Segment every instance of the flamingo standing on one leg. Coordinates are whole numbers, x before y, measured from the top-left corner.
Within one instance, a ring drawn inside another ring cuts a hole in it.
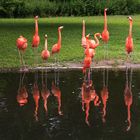
[[[125,46],[126,46],[127,57],[128,59],[130,54],[133,50],[133,46],[134,47],[133,43],[132,32],[132,26],[133,22],[132,17],[128,16],[130,17],[128,17],[130,26],[129,27],[129,33],[127,39],[126,37],[126,42]]]
[[[17,46],[20,58],[21,65],[24,67],[25,63],[23,57],[23,55],[28,45],[27,43],[27,39],[22,36],[20,36],[16,41],[16,46]]]
[[[55,82],[52,82],[52,94],[57,98],[58,104],[58,113],[59,115],[63,115],[62,111],[61,110],[61,92],[58,86],[57,88],[55,84],[53,83]]]
[[[45,43],[44,47],[45,45],[43,52],[42,50],[41,56],[43,60],[47,60],[50,56],[50,52],[48,50],[47,39],[47,35],[45,35]]]
[[[32,42],[32,46],[34,50],[34,56],[35,54],[34,58],[35,56],[34,61],[36,62],[34,62],[36,65],[37,61],[35,58],[38,56],[36,56],[37,54],[37,49],[40,42],[40,38],[38,34],[38,16],[35,16],[35,34],[34,34]]]
[[[104,11],[104,29],[102,33],[102,38],[103,42],[107,44],[109,40],[109,32],[107,28],[107,16],[106,11],[107,13],[107,8],[105,8]],[[104,45],[104,46],[106,50],[106,54],[105,54],[104,55],[104,59],[105,59],[107,54],[108,57],[108,49],[107,51],[108,46]],[[105,50],[104,52],[105,53]]]

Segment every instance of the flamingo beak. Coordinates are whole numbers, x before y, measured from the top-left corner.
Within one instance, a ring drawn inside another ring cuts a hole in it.
[[[127,18],[132,21],[132,17],[130,16],[127,17]]]
[[[101,34],[100,36],[99,36],[101,40],[102,38]]]
[[[45,34],[45,38],[47,38],[47,34]]]
[[[105,8],[105,11],[109,10],[107,9],[109,8]]]
[[[35,16],[35,19],[38,19],[38,16]]]
[[[59,29],[63,29],[64,27],[65,26],[60,26]]]

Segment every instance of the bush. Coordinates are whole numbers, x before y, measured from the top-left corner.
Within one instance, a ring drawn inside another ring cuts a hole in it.
[[[91,0],[0,0],[0,17],[31,17],[29,16],[39,15],[40,17],[51,16],[86,16],[99,15],[103,14],[104,8],[107,7],[109,8],[108,14],[115,15],[126,15],[131,14],[140,13],[140,0],[94,0],[95,1]]]

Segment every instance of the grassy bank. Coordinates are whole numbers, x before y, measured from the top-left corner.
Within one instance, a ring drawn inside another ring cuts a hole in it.
[[[44,34],[48,34],[48,49],[51,50],[53,44],[57,42],[57,28],[60,24],[64,26],[62,33],[62,48],[60,54],[60,61],[64,62],[69,61],[74,61],[74,62],[83,60],[83,49],[80,44],[81,44],[82,21],[82,19],[86,19],[86,33],[102,32],[103,28],[103,16],[96,16],[94,17],[68,17],[46,18],[39,18],[39,33],[41,40],[39,47],[38,53],[39,63],[43,63],[41,59],[40,54],[44,46]],[[16,49],[15,42],[19,35],[24,35],[28,40],[28,47],[25,53],[25,59],[28,65],[33,66],[33,52],[31,46],[32,37],[34,32],[34,19],[0,19],[0,67],[18,67],[20,66],[17,48]],[[125,39],[128,33],[128,29],[129,25],[126,16],[108,16],[108,26],[110,34],[110,40],[108,45],[109,47],[109,59],[114,61],[121,60],[126,60],[125,47]],[[133,62],[140,63],[140,46],[139,48],[140,40],[140,16],[138,15],[133,17],[134,21],[133,31],[133,35],[134,43],[135,47],[133,55]],[[96,49],[96,53],[95,60],[99,61],[103,60],[104,52],[103,46],[102,42],[101,45]],[[52,62],[55,60],[51,57],[48,62]]]

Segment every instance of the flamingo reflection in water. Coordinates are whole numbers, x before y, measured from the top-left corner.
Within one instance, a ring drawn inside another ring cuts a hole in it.
[[[85,116],[86,114],[85,121],[88,126],[90,126],[89,119],[88,121],[89,116],[90,104],[91,101],[94,101],[94,105],[97,106],[99,106],[100,103],[98,95],[96,93],[95,89],[94,89],[92,80],[88,79],[87,82],[85,79],[83,82],[81,90],[82,102],[82,110],[85,111]]]
[[[33,85],[33,93],[32,91],[34,101],[35,103],[35,107],[34,116],[36,121],[38,121],[38,114],[39,102],[40,96],[37,80],[38,82],[38,73],[35,73],[35,81]]]
[[[133,100],[132,91],[131,86],[132,88],[132,68],[130,68],[130,72],[129,73],[129,69],[127,66],[126,71],[126,81],[124,93],[124,99],[125,105],[127,108],[127,119],[128,125],[126,131],[129,131],[131,128],[131,107]]]
[[[61,110],[61,91],[59,87],[54,84],[56,83],[52,82],[52,90],[51,90],[54,97],[56,97],[56,98],[58,102],[58,113],[59,115],[63,115],[63,114]]]
[[[22,73],[21,71],[20,76],[20,80],[19,84],[18,93],[16,99],[17,97],[17,102],[18,102],[20,106],[25,106],[23,105],[27,104],[28,100],[27,97],[28,99],[28,94],[25,84],[24,85],[25,72]]]
[[[101,91],[102,105],[103,103],[102,114],[102,120],[104,124],[106,121],[106,117],[105,119],[106,115],[106,111],[107,101],[109,96],[108,85],[108,69],[104,69],[103,72],[103,87]]]
[[[48,112],[48,108],[47,105],[48,99],[50,95],[50,92],[48,88],[47,87],[47,69],[44,74],[43,70],[42,69],[42,86],[41,95],[43,99],[44,104],[44,108],[46,112],[46,116]],[[45,77],[44,78],[44,76],[45,76]]]

